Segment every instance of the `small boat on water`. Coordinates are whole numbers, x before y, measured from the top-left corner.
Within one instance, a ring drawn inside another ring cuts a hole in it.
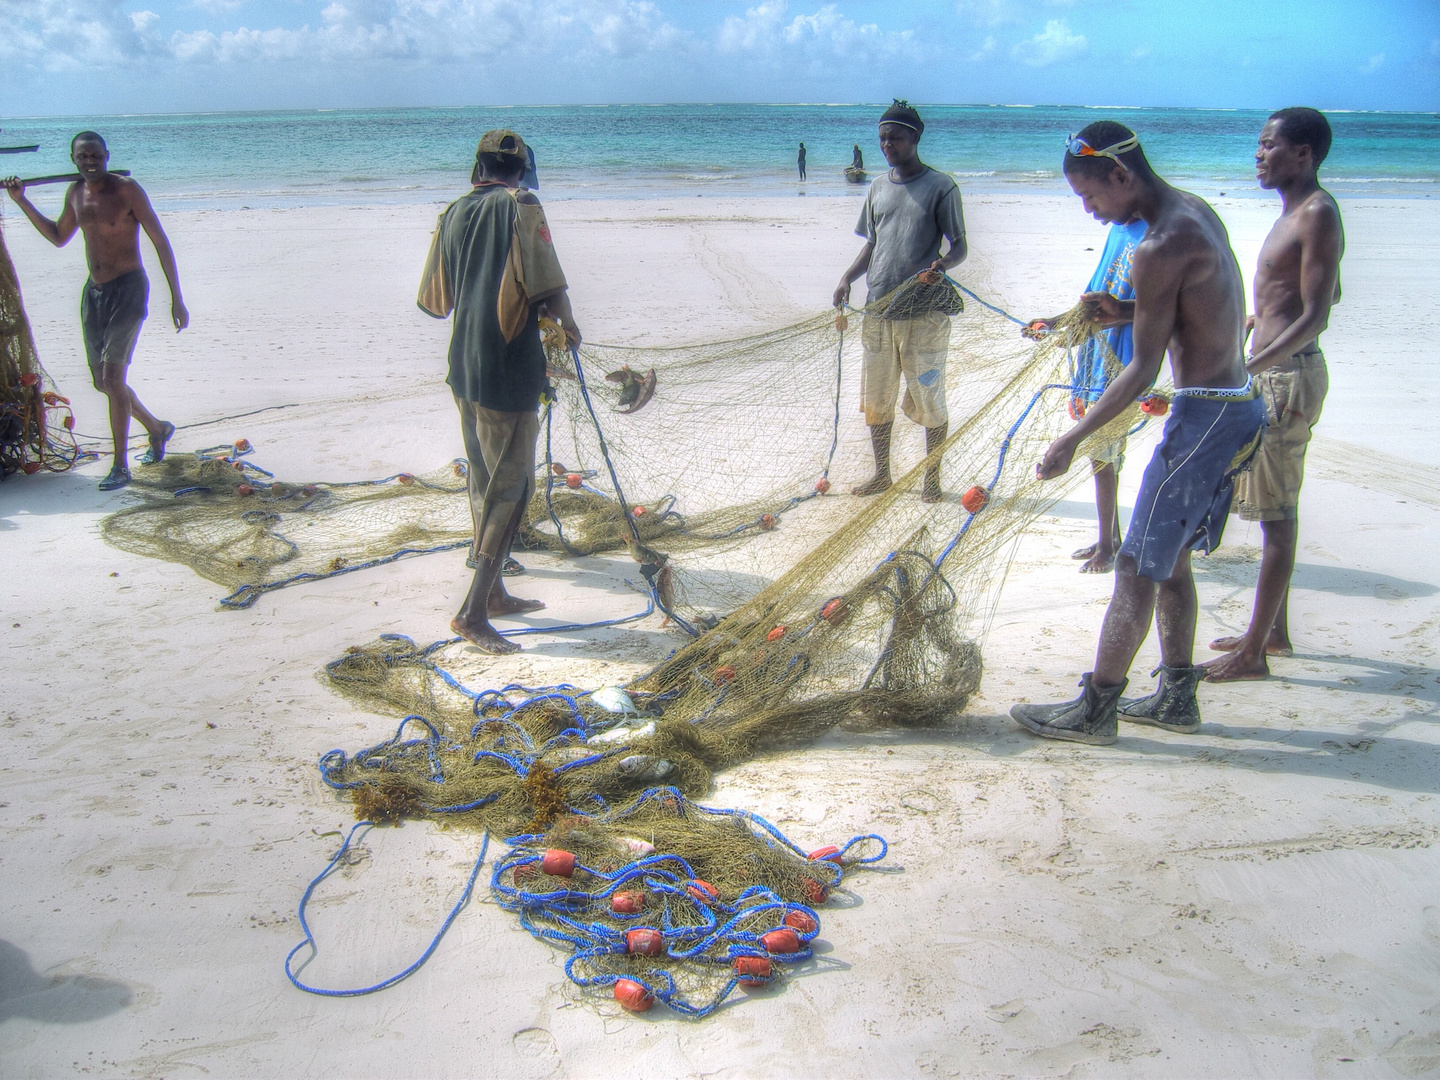
[[[845,168],[844,172],[847,182],[856,184],[860,184],[865,182],[867,178],[867,172],[862,168],[852,167]]]

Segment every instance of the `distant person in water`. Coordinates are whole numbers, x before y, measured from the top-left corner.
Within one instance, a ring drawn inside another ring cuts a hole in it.
[[[22,181],[12,176],[3,181],[9,195],[43,236],[58,248],[66,245],[78,230],[83,232],[89,277],[81,293],[81,322],[85,348],[94,386],[108,397],[113,446],[113,467],[98,487],[107,492],[130,484],[128,444],[131,415],[140,420],[149,437],[149,446],[140,459],[141,465],[161,462],[175,425],[158,419],[145,407],[127,381],[128,369],[148,307],[149,284],[143,268],[138,238],[141,227],[151,240],[171,291],[171,320],[177,332],[189,326],[189,314],[183,302],[173,250],[144,189],[134,180],[108,173],[109,151],[101,135],[87,130],[72,139],[71,158],[82,178],[67,189],[63,209],[57,221],[48,220],[26,197]]]
[[[535,195],[519,188],[527,170],[527,148],[518,133],[503,129],[487,132],[479,142],[470,193],[449,205],[439,218],[417,298],[421,309],[440,319],[454,312],[448,379],[460,415],[468,462],[468,489],[474,529],[475,570],[471,587],[450,629],[486,652],[499,655],[519,650],[492,627],[489,618],[543,609],[542,602],[509,596],[500,575],[534,488],[539,401],[547,383],[545,357],[537,322],[542,313],[558,320],[571,346],[581,342],[543,208]]]
[[[806,150],[805,145],[802,141],[799,145],[798,160],[797,162],[798,166],[799,179],[804,182],[807,178],[806,171]]]
[[[861,407],[870,430],[875,466],[874,477],[852,490],[855,495],[871,496],[891,487],[890,453],[895,409],[902,373],[906,384],[902,408],[908,417],[925,428],[927,455],[940,447],[948,432],[945,369],[950,333],[950,315],[938,310],[903,318],[889,318],[873,305],[924,270],[940,274],[964,261],[967,251],[960,192],[953,178],[922,163],[917,148],[925,126],[917,111],[898,98],[879,120],[879,144],[891,169],[871,183],[855,232],[867,241],[833,293],[833,304],[839,309],[849,301],[852,283],[863,274],[867,277],[868,295],[862,335]],[[938,464],[926,471],[921,498],[928,503],[942,498]],[[944,255],[940,251],[942,238],[949,243]]]
[[[1298,504],[1306,451],[1328,389],[1328,373],[1318,336],[1327,326],[1331,307],[1340,300],[1340,263],[1344,250],[1343,224],[1335,199],[1319,185],[1317,172],[1332,143],[1331,128],[1322,113],[1310,108],[1287,108],[1273,114],[1261,130],[1255,162],[1261,188],[1280,191],[1282,213],[1261,247],[1254,285],[1254,312],[1246,326],[1253,330],[1252,353],[1246,363],[1265,401],[1269,422],[1256,459],[1237,479],[1234,510],[1243,519],[1261,522],[1263,549],[1255,602],[1245,635],[1216,639],[1210,647],[1228,654],[1205,665],[1207,680],[1218,681],[1265,678],[1269,673],[1266,655],[1289,655],[1293,647],[1288,632],[1288,592],[1298,544]]]
[[[1081,573],[1110,573],[1121,541],[1118,511],[1118,472],[1123,468],[1126,442],[1123,437],[1100,458],[1091,461],[1095,479],[1098,532],[1097,542],[1074,552],[1072,558],[1082,560]],[[1077,385],[1085,387],[1071,396],[1070,410],[1079,418],[1100,397],[1113,373],[1107,365],[1111,354],[1123,369],[1133,358],[1133,329],[1128,319],[1085,342],[1079,352],[1076,364]],[[1136,246],[1145,235],[1147,225],[1139,218],[1122,224],[1112,224],[1099,262],[1081,301],[1093,307],[1107,296],[1123,301],[1133,301],[1132,265]],[[1031,321],[1021,332],[1027,336],[1038,337],[1052,329],[1059,316]]]
[[[862,151],[859,145],[855,144],[853,148],[852,160],[852,164],[851,168],[858,171],[863,171],[864,167]]]
[[[1201,723],[1195,690],[1203,670],[1192,665],[1197,598],[1190,563],[1190,551],[1218,547],[1232,498],[1234,477],[1257,449],[1266,416],[1242,356],[1245,318],[1244,283],[1224,226],[1211,207],[1196,196],[1171,187],[1153,171],[1132,130],[1111,121],[1099,121],[1067,139],[1062,165],[1067,180],[1090,214],[1111,224],[1141,218],[1149,226],[1133,257],[1133,302],[1103,294],[1091,310],[1102,325],[1133,321],[1134,357],[1076,424],[1049,447],[1035,470],[1042,481],[1066,473],[1081,442],[1123,413],[1154,381],[1168,350],[1176,389],[1160,443],[1145,471],[1127,535],[1116,561],[1114,592],[1101,631],[1094,670],[1081,676],[1082,695],[1064,704],[1015,704],[1010,714],[1022,727],[1042,737],[1098,744],[1116,742],[1119,718],[1179,732],[1195,731]],[[1159,689],[1147,698],[1120,701],[1132,664],[1154,615],[1161,651]]]

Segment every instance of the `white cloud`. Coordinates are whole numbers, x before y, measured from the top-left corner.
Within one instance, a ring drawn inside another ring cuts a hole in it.
[[[722,53],[737,53],[807,61],[813,66],[834,59],[875,60],[916,51],[913,32],[908,30],[898,32],[884,31],[875,23],[858,23],[840,14],[834,3],[825,5],[812,14],[790,16],[786,0],[767,0],[756,7],[747,9],[744,16],[728,16],[716,34],[715,47]]]
[[[995,53],[997,45],[997,41],[994,35],[987,35],[980,47],[968,56],[966,59],[973,62],[983,61]]]
[[[1362,73],[1372,73],[1379,69],[1385,63],[1385,55],[1383,52],[1371,56],[1366,63],[1358,68],[1358,71]]]
[[[1146,44],[1137,47],[1130,53],[1130,58],[1134,60],[1139,60],[1147,58],[1152,54],[1153,50],[1150,45]]]
[[[190,7],[202,10],[213,16],[225,14],[238,10],[247,0],[191,0]]]
[[[1027,41],[1016,44],[1011,50],[1012,55],[1028,65],[1038,67],[1046,66],[1082,55],[1089,49],[1086,36],[1073,33],[1064,19],[1053,19],[1048,21],[1043,31]]]
[[[686,37],[647,0],[556,0],[541,6],[526,0],[332,0],[322,9],[317,26],[182,30],[167,37],[157,34],[158,15],[147,11],[125,14],[118,0],[0,0],[0,61],[12,58],[32,64],[38,56],[49,69],[122,66],[153,58],[169,58],[185,64],[407,60],[444,63],[499,57],[557,58],[582,66],[600,57],[624,57],[674,47]],[[192,4],[214,14],[239,8],[245,0],[192,0]]]
[[[23,64],[56,72],[131,63],[152,54],[158,44],[150,31],[156,19],[151,12],[139,12],[135,18],[123,10],[119,0],[0,0],[0,66]]]

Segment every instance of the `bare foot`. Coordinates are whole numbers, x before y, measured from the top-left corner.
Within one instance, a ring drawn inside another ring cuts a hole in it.
[[[1216,682],[1245,681],[1262,680],[1271,676],[1263,655],[1252,659],[1238,650],[1201,666],[1204,670],[1205,681]]]
[[[1243,643],[1243,636],[1229,636],[1215,639],[1209,643],[1209,650],[1228,653],[1239,650]],[[1289,641],[1281,642],[1272,638],[1266,643],[1265,654],[1271,656],[1288,657],[1293,655],[1293,649]]]
[[[889,474],[878,474],[865,483],[853,488],[851,493],[857,496],[872,496],[883,492],[893,485]]]
[[[937,503],[941,501],[942,495],[938,474],[927,473],[920,497],[922,502],[929,503]]]
[[[1099,574],[1109,573],[1113,571],[1116,558],[1114,554],[1094,549],[1092,556],[1080,568],[1080,573]]]
[[[456,634],[485,652],[495,655],[504,655],[520,651],[520,646],[505,639],[486,622],[474,627],[463,624],[458,617],[451,622],[450,627]]]
[[[487,615],[494,616],[513,615],[536,611],[544,609],[546,605],[538,600],[529,600],[516,597],[506,593],[496,594],[492,593],[488,599],[487,606]]]
[[[1092,544],[1072,552],[1070,557],[1075,560],[1090,560],[1097,552],[1098,544]]]

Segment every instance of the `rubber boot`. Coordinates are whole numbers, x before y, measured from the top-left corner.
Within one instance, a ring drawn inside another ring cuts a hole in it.
[[[1020,704],[1011,707],[1010,714],[1022,727],[1042,737],[1100,745],[1114,744],[1118,737],[1117,702],[1127,683],[1111,687],[1096,687],[1092,681],[1093,673],[1085,673],[1081,679],[1082,694],[1073,701],[1057,704]]]
[[[1119,718],[1130,722],[1152,725],[1174,732],[1189,733],[1199,729],[1201,721],[1195,689],[1205,673],[1200,666],[1172,667],[1161,664],[1151,674],[1161,677],[1156,692],[1148,697],[1122,700],[1119,704]]]

